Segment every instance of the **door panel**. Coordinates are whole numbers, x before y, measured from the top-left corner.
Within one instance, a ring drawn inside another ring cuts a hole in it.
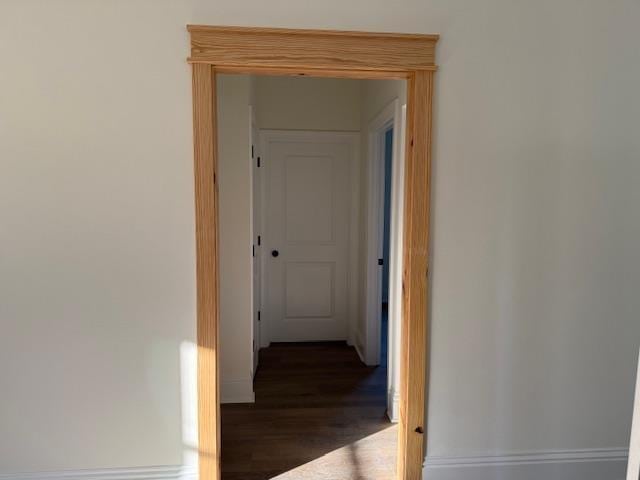
[[[306,318],[331,318],[334,314],[334,291],[335,263],[329,262],[287,262],[285,269],[285,319]]]
[[[265,142],[266,150],[264,154],[266,182],[266,224],[265,252],[269,255],[266,260],[265,285],[266,300],[265,311],[268,316],[272,341],[304,341],[347,340],[348,256],[350,196],[349,185],[351,146],[343,141],[313,141],[313,134],[307,134],[304,141],[273,138]]]
[[[291,243],[330,243],[334,241],[333,230],[333,216],[332,199],[334,195],[333,183],[332,160],[325,157],[311,156],[306,157],[298,156],[289,156],[284,161],[285,189],[285,205],[286,211],[285,222],[286,242]]]

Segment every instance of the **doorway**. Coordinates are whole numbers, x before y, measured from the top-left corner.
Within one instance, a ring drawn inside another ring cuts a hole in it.
[[[220,290],[225,293],[220,300],[222,480],[241,478],[283,479],[305,474],[317,479],[322,469],[342,479],[392,480],[396,469],[397,432],[389,403],[398,387],[390,388],[390,371],[398,369],[399,349],[387,358],[387,303],[398,293],[388,292],[391,228],[391,178],[393,161],[401,163],[402,155],[393,152],[398,105],[403,103],[407,85],[401,80],[364,80],[233,75],[220,75],[217,80],[218,117],[234,119],[218,124],[221,279]],[[366,275],[375,276],[366,282],[378,284],[378,359],[370,364],[365,357],[369,324],[362,294]],[[369,262],[369,234],[374,229],[377,254]],[[263,453],[276,440],[279,449],[263,459]],[[252,280],[245,275],[250,262],[252,266]],[[370,225],[369,211],[375,213],[375,225]],[[248,311],[253,312],[250,336]],[[337,460],[349,451],[349,461]],[[250,376],[242,366],[252,364]],[[379,185],[368,182],[371,177],[380,181]],[[394,268],[402,263],[394,258]]]
[[[404,78],[408,80],[405,202],[402,354],[397,479],[420,479],[423,454],[426,371],[427,302],[431,109],[436,36],[374,33],[191,26],[190,30],[192,47],[190,60],[193,64],[194,130],[198,314],[198,407],[200,477],[215,480],[220,479],[220,430],[218,381],[219,359],[219,288],[218,275],[219,251],[217,223],[219,215],[215,104],[216,100],[215,73],[234,72],[361,78]]]

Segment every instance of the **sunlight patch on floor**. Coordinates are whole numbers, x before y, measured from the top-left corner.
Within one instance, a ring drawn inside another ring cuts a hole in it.
[[[331,452],[306,464],[272,478],[272,480],[393,480],[396,468],[397,440],[397,425],[393,425],[388,428]]]

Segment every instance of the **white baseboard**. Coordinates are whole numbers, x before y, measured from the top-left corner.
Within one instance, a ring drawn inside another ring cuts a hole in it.
[[[628,449],[616,449],[597,449],[539,452],[493,456],[459,457],[427,457],[424,465],[423,476],[425,480],[578,480],[624,480]]]
[[[425,480],[619,480],[624,480],[628,452],[626,449],[599,449],[528,453],[498,456],[454,457],[427,457],[422,475]],[[187,466],[154,466],[152,467],[114,468],[103,469],[7,474],[0,474],[0,480],[198,480],[197,467]]]
[[[116,468],[88,470],[63,471],[30,473],[6,474],[0,474],[0,480],[198,480],[198,474],[197,467],[177,466],[157,466],[152,467]]]
[[[359,346],[357,342],[356,344],[355,342],[354,347],[362,363],[366,364],[366,363],[363,352],[362,352],[360,347]]]
[[[399,392],[395,391],[394,387],[390,386],[387,393],[387,413],[389,420],[393,423],[398,423],[399,419],[399,407],[400,397]]]
[[[253,389],[253,382],[251,378],[247,380],[242,380],[221,382],[220,388],[221,390],[221,403],[255,403],[255,395]]]

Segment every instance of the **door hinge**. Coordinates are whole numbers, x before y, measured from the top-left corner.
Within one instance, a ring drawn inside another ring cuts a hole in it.
[[[254,145],[252,145],[251,148],[251,158],[254,158]]]
[[[261,312],[262,311],[258,310],[258,321],[261,321]]]
[[[381,258],[379,258],[378,261],[378,265],[380,266],[384,265],[384,260]]]
[[[258,246],[262,245],[261,244],[261,237],[262,236],[258,235],[257,240]]]
[[[259,155],[257,158],[257,167],[260,168],[261,166],[261,158]]]
[[[252,257],[255,257],[255,245],[252,245]]]

